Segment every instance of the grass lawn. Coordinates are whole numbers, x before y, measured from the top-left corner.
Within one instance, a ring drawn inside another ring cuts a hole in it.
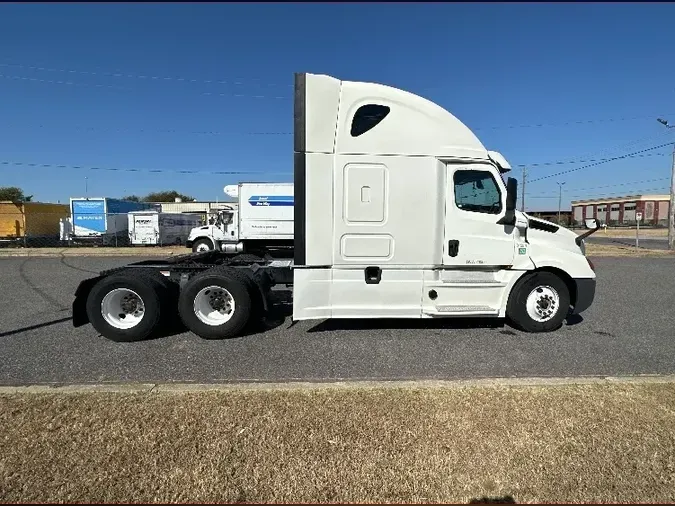
[[[228,389],[216,391],[33,393],[5,393],[0,396],[0,499],[7,502],[465,502],[483,498],[511,498],[516,502],[675,502],[675,383],[600,384],[531,386],[389,387],[286,389]]]

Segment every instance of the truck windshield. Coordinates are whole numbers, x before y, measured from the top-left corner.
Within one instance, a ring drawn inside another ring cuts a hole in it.
[[[233,219],[232,220],[233,216],[232,213],[220,213],[219,215],[220,223],[223,225],[227,225],[231,223],[232,223]]]

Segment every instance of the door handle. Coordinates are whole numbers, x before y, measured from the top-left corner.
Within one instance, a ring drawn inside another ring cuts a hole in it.
[[[365,275],[365,280],[366,284],[379,284],[381,279],[381,274],[382,272],[380,267],[374,266],[369,266],[371,267],[366,267],[364,271]]]
[[[455,257],[458,255],[459,245],[459,241],[457,240],[449,240],[448,243],[448,255],[451,257]]]

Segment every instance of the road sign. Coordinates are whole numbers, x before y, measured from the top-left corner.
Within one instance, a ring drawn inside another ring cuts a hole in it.
[[[641,221],[642,217],[642,212],[636,212],[635,218],[636,216],[636,221]]]

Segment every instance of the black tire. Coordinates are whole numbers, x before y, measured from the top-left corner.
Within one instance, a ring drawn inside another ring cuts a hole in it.
[[[163,329],[162,321],[170,322],[172,311],[175,315],[174,295],[176,290],[169,285],[170,281],[158,278],[162,274],[149,272],[139,269],[131,269],[110,275],[100,280],[92,289],[87,298],[86,307],[87,315],[93,327],[104,337],[116,342],[132,342],[147,339]],[[133,291],[142,299],[145,310],[140,322],[134,327],[127,329],[119,329],[109,323],[103,316],[101,305],[104,298],[111,291],[119,288],[125,288]]]
[[[247,325],[253,311],[254,302],[251,291],[251,282],[244,275],[240,274],[234,269],[226,267],[216,267],[195,276],[182,289],[179,297],[178,308],[181,320],[188,329],[200,337],[206,339],[224,339],[238,336]],[[228,292],[234,300],[234,313],[230,319],[220,325],[210,325],[200,320],[194,309],[195,298],[201,290],[212,285],[217,286]]]
[[[515,328],[527,332],[548,332],[558,329],[563,323],[569,311],[570,305],[570,295],[566,283],[558,276],[549,272],[536,272],[525,276],[518,281],[514,287],[509,298],[506,311],[506,317]],[[546,321],[539,321],[530,316],[527,306],[527,299],[534,290],[543,287],[550,287],[557,293],[559,302],[556,307],[548,308],[554,312]]]
[[[214,245],[212,241],[210,239],[202,238],[203,239],[199,239],[193,243],[192,247],[192,251],[196,253],[198,250],[199,246],[205,245],[208,246],[209,250],[214,250]]]

